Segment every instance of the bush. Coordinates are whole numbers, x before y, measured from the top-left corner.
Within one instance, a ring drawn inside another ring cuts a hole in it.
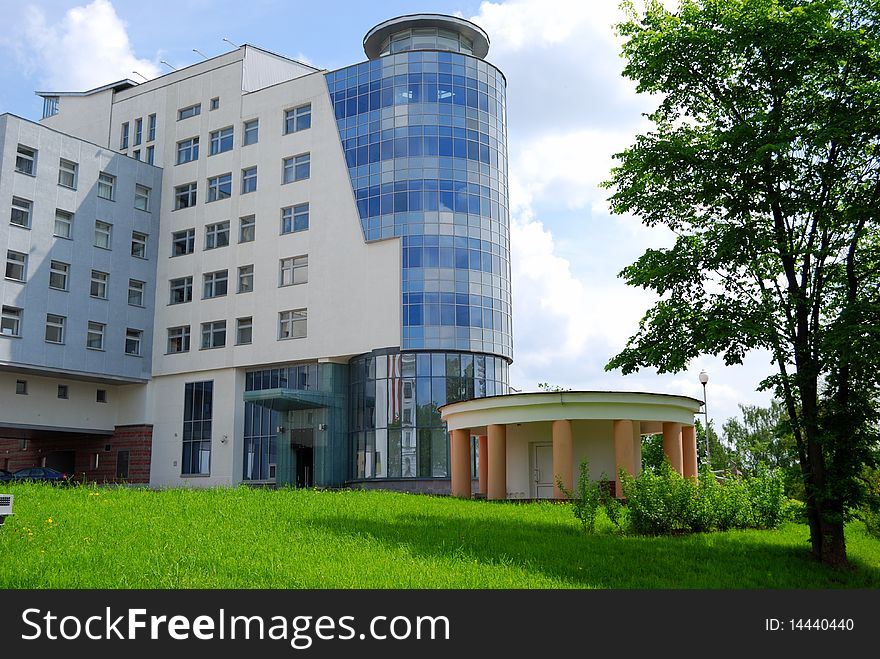
[[[585,533],[593,533],[595,529],[595,521],[602,499],[601,485],[591,483],[589,476],[589,462],[585,459],[579,464],[579,473],[575,493],[565,488],[560,478],[557,478],[557,487],[571,502],[575,517],[581,521]]]
[[[706,466],[697,482],[681,477],[666,461],[658,470],[646,470],[635,479],[622,470],[621,479],[628,509],[629,529],[635,533],[653,535],[683,532],[703,532],[741,528],[775,528],[785,519],[787,506],[784,494],[784,480],[762,466],[755,477],[743,479],[729,477],[721,484]]]

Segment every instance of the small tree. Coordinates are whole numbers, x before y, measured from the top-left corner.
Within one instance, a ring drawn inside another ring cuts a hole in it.
[[[575,517],[580,520],[585,533],[593,533],[595,529],[595,520],[602,502],[602,494],[599,486],[590,481],[588,460],[584,459],[580,463],[578,477],[574,492],[565,488],[561,478],[557,476],[556,483],[558,488],[571,503]]]

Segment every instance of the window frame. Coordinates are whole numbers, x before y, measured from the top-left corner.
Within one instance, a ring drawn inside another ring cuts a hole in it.
[[[142,357],[142,349],[144,334],[144,330],[133,328],[126,328],[124,347],[124,354],[134,356]],[[129,350],[130,346],[134,346],[134,350]]]
[[[75,214],[71,212],[56,208],[53,229],[53,236],[70,240],[73,238],[73,225]],[[58,232],[59,224],[67,227],[66,235]]]
[[[166,354],[179,354],[189,352],[191,347],[191,325],[177,326],[167,328],[167,333]],[[180,342],[181,350],[172,350],[172,342]],[[172,332],[176,330],[180,330],[179,337],[177,332],[172,336]]]
[[[129,143],[129,122],[124,122],[121,124],[120,139],[120,145],[119,149],[124,150],[128,149]]]
[[[94,299],[109,300],[109,273],[93,269],[91,271],[90,278],[89,297]],[[103,295],[100,293],[103,289]]]
[[[253,316],[241,317],[236,319],[236,341],[235,345],[249,345],[253,343]],[[247,340],[242,340],[242,332],[247,331]]]
[[[202,300],[212,299],[228,295],[228,269],[224,269],[203,273],[203,293]]]
[[[176,142],[176,152],[175,165],[179,165],[199,160],[199,144],[200,140],[198,134],[196,136],[184,139]]]
[[[177,116],[178,116],[177,120],[180,121],[197,116],[201,115],[201,103],[196,103],[191,105],[183,107],[178,109]]]
[[[254,267],[253,263],[237,267],[237,294],[249,293],[254,291]],[[242,283],[249,280],[249,288],[244,288]],[[249,272],[245,270],[249,268]]]
[[[193,276],[190,275],[182,277],[169,279],[169,306],[172,305],[184,304],[192,301],[193,297]],[[175,292],[180,292],[180,300],[175,300]]]
[[[228,199],[232,196],[232,173],[229,172],[207,178],[207,187],[206,203],[210,203],[223,200]]]
[[[113,224],[105,221],[96,219],[94,230],[94,246],[99,248],[108,250],[112,249],[112,244]],[[106,238],[106,245],[103,244],[99,244],[99,238]]]
[[[257,191],[257,184],[258,168],[256,164],[242,169],[241,174],[241,194],[248,194]],[[252,180],[252,188],[248,185]]]
[[[301,308],[279,312],[279,325],[278,340],[289,340],[307,338],[307,320],[308,316],[307,312],[307,308]],[[301,335],[297,335],[296,329],[298,323],[302,323],[305,329],[303,330]],[[289,335],[284,337],[285,328]]]
[[[13,337],[21,337],[21,329],[24,309],[10,305],[0,305],[0,336]],[[12,331],[4,331],[5,327]]]
[[[209,321],[201,323],[201,335],[200,350],[206,350],[217,349],[226,347],[226,319]],[[215,343],[215,339],[222,334],[222,343]]]
[[[309,129],[311,126],[311,103],[309,102],[292,108],[286,109],[284,113],[284,129],[283,134],[289,134]],[[307,125],[299,125],[304,122]]]
[[[255,242],[256,215],[252,214],[252,215],[243,216],[238,219],[240,220],[239,227],[239,238],[238,240],[239,244],[251,242]],[[249,237],[246,237],[245,231],[247,230]]]
[[[16,172],[31,176],[36,176],[37,158],[38,150],[19,143],[17,146],[16,157],[14,168]],[[28,163],[27,167],[23,163]]]
[[[309,230],[310,220],[310,206],[309,202],[300,203],[281,208],[281,221],[280,234],[283,235],[305,231]],[[304,227],[302,221],[305,217],[305,222]]]
[[[152,188],[149,187],[142,184],[135,184],[134,201],[134,208],[146,212],[150,212],[150,207]],[[143,202],[139,205],[139,201]]]
[[[49,277],[49,288],[55,290],[67,292],[69,291],[70,270],[70,264],[62,261],[54,260],[50,260]],[[61,278],[62,282],[61,286],[53,285],[53,278]]]
[[[259,118],[255,118],[243,122],[243,126],[242,131],[243,131],[242,146],[246,146],[258,143],[259,141]],[[253,135],[253,139],[249,138]]]
[[[179,185],[174,187],[174,210],[179,210],[194,207],[197,203],[197,180],[189,183]]]
[[[282,185],[286,184],[310,179],[310,167],[311,163],[310,156],[310,151],[287,157],[282,159]],[[287,176],[290,172],[290,177]]]
[[[308,254],[282,258],[279,261],[279,281],[278,288],[297,285],[308,283]],[[298,276],[304,278],[297,282]],[[290,281],[285,281],[288,277]]]
[[[148,131],[147,142],[154,141],[156,136],[157,120],[157,114],[149,114],[148,117]]]
[[[46,318],[44,342],[59,345],[64,345],[66,336],[66,317],[58,314],[47,313]],[[50,340],[49,335],[50,328],[57,331],[58,340]]]
[[[204,249],[205,251],[227,247],[230,245],[230,220],[223,221],[205,225],[205,238]],[[225,236],[225,243],[222,242],[222,236]]]
[[[14,250],[7,249],[6,265],[5,272],[5,278],[12,281],[22,282],[23,283],[27,281],[28,254],[19,252]],[[21,277],[15,277],[10,274],[10,264],[12,263],[15,269],[21,269]],[[23,258],[18,259],[19,256]]]
[[[141,307],[141,308],[145,307],[145,297],[146,283],[145,281],[129,278],[128,291],[128,306]],[[140,302],[138,303],[132,301],[132,293],[134,292],[136,297],[139,296]]]
[[[30,229],[32,222],[34,202],[23,197],[13,196],[11,204],[10,225],[25,229]],[[15,221],[18,219],[23,219],[23,221]]]
[[[78,163],[63,158],[59,158],[59,166],[58,185],[72,190],[77,190],[78,168]],[[68,175],[71,180],[71,184],[67,184],[64,180]]]
[[[117,177],[106,172],[100,172],[97,181],[97,197],[103,199],[111,201],[115,201],[115,192]]]
[[[194,227],[174,232],[172,232],[172,245],[170,257],[173,258],[194,253],[195,248],[196,231]],[[185,251],[178,251],[178,245],[183,244]]]
[[[209,156],[215,155],[233,150],[234,146],[234,126],[228,126],[209,132]]]
[[[105,342],[107,325],[108,324],[89,320],[87,323],[87,328],[86,347],[88,350],[105,351]],[[93,337],[97,337],[96,345],[92,345],[93,341]]]
[[[148,258],[148,243],[149,235],[143,232],[137,231],[132,231],[131,240],[131,256],[135,258],[146,259]]]

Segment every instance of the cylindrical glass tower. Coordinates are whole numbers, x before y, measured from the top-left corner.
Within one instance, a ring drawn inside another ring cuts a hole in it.
[[[504,74],[483,60],[489,49],[489,38],[478,26],[459,18],[430,13],[394,18],[372,28],[363,41],[369,61],[326,74],[365,239],[371,241],[398,236],[402,242],[400,349],[379,350],[351,361],[349,422],[353,456],[352,479],[448,477],[448,441],[436,407],[463,398],[507,393],[507,368],[512,358],[511,306],[505,89]]]

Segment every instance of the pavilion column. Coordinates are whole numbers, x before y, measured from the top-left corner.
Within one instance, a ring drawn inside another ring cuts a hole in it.
[[[451,492],[452,496],[471,499],[472,481],[470,451],[470,430],[466,428],[453,430],[450,434],[451,480]]]
[[[506,466],[506,425],[490,424],[488,428],[487,444],[488,448],[487,472],[487,500],[503,500],[507,499]]]
[[[695,427],[692,425],[683,425],[681,430],[683,465],[683,474],[685,478],[690,478],[695,480],[698,478],[697,451]]]
[[[487,494],[488,468],[488,438],[485,434],[478,436],[478,492],[482,494]]]
[[[567,420],[554,420],[552,424],[553,483],[554,487],[554,497],[558,499],[566,498],[557,484],[557,479],[561,480],[563,487],[570,491],[573,491],[572,448],[572,435],[571,422]]]
[[[662,426],[663,444],[663,451],[673,468],[679,475],[683,475],[682,450],[682,424],[671,422],[663,422]]]
[[[615,486],[615,495],[618,499],[623,497],[622,483],[620,477],[620,470],[623,469],[631,476],[635,476],[635,465],[633,449],[634,447],[633,441],[634,433],[632,420],[615,420],[613,423],[613,434],[615,457],[615,472],[614,476]]]

